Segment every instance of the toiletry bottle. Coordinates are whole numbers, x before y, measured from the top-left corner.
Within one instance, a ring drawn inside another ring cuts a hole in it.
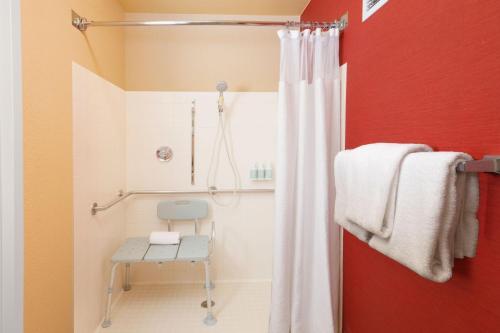
[[[257,175],[258,180],[264,180],[265,178],[265,171],[266,167],[264,163],[263,164],[262,163],[258,169],[258,177]]]
[[[265,180],[272,180],[273,178],[273,173],[272,164],[270,163],[269,162],[266,166],[264,176],[265,176]]]
[[[250,170],[250,179],[253,180],[257,180],[258,174],[258,167],[257,162]]]

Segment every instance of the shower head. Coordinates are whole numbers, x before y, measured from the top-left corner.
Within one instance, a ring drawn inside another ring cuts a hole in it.
[[[220,115],[223,111],[224,100],[223,93],[227,90],[228,86],[226,82],[227,81],[219,81],[216,86],[216,88],[219,92],[218,107],[219,113]]]
[[[216,86],[216,90],[220,92],[221,93],[222,93],[228,89],[228,86],[226,81],[219,81]]]

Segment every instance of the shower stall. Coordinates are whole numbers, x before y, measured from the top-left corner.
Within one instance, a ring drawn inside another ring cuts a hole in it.
[[[211,267],[212,278],[215,284],[213,296],[219,329],[236,324],[249,314],[258,321],[248,323],[249,331],[260,332],[265,330],[269,308],[274,204],[273,199],[273,181],[255,182],[243,176],[240,185],[233,180],[235,167],[246,174],[255,161],[274,161],[275,128],[276,94],[271,92],[259,93],[225,92],[224,113],[218,111],[218,92],[142,92],[121,90],[75,63],[73,67],[74,111],[74,149],[75,261],[75,320],[80,327],[89,327],[88,322],[99,323],[104,312],[104,297],[109,278],[111,256],[126,238],[148,236],[151,231],[168,231],[168,224],[157,217],[157,202],[164,200],[203,199],[210,203],[208,221],[215,221],[217,234]],[[179,313],[185,313],[186,333],[191,325],[201,325],[204,310],[200,305],[204,298],[203,268],[185,261],[165,264],[134,264],[130,269],[131,291],[121,292],[125,272],[117,271],[111,318],[114,324],[102,331],[121,332],[128,326],[131,332],[139,332],[146,319],[138,319],[133,325],[126,319],[134,316],[137,304],[147,304],[141,311],[163,313],[163,325],[178,322]],[[238,152],[234,162],[224,158],[229,135]],[[169,161],[158,160],[155,151],[162,146],[169,146],[173,154]],[[191,152],[191,109],[193,99],[196,103],[194,152]],[[185,235],[192,233],[192,225],[181,222],[171,227]],[[209,223],[199,223],[200,234],[210,234]],[[191,155],[196,156],[193,171],[195,184],[191,184]],[[259,126],[259,137],[251,129]],[[269,119],[263,126],[258,119]],[[225,132],[226,143],[219,137]],[[149,299],[151,293],[157,295]]]
[[[170,226],[157,215],[157,203],[164,200],[206,200],[210,206],[207,221],[214,221],[217,232],[211,263],[211,276],[215,287],[212,291],[217,332],[267,332],[270,312],[273,244],[275,225],[274,179],[270,177],[257,178],[250,176],[256,166],[275,167],[278,120],[278,94],[275,88],[258,91],[241,87],[242,78],[235,78],[229,66],[214,66],[199,53],[193,59],[193,51],[200,47],[220,62],[234,63],[237,45],[250,47],[244,38],[253,38],[257,43],[273,41],[274,70],[278,71],[279,47],[276,32],[279,28],[291,31],[300,28],[345,28],[346,21],[315,23],[298,22],[296,17],[257,17],[249,18],[190,17],[182,19],[165,15],[127,14],[126,21],[103,22],[86,19],[73,12],[73,25],[84,33],[93,29],[131,27],[124,30],[127,74],[129,82],[126,87],[119,87],[77,63],[73,63],[73,147],[75,267],[74,278],[75,308],[75,332],[91,332],[101,325],[106,306],[105,294],[110,293],[111,326],[107,320],[101,332],[147,332],[169,327],[176,332],[201,332],[205,295],[202,265],[192,265],[189,261],[149,264],[138,262],[117,270],[115,287],[108,289],[112,255],[127,238],[146,237],[153,231],[168,231]],[[181,82],[187,75],[174,82],[166,82],[159,63],[178,74],[203,66],[218,78],[229,78],[225,81],[213,80],[199,89],[196,74],[186,87]],[[165,52],[175,58],[176,51],[184,57],[174,66],[157,57]],[[180,222],[171,227],[184,235],[194,232],[191,224]],[[199,234],[211,234],[210,223],[199,223]]]

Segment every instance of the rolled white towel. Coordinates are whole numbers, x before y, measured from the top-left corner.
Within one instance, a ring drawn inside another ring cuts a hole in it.
[[[150,244],[165,245],[170,245],[179,244],[180,240],[180,234],[181,233],[177,232],[152,231],[150,235],[149,240]]]

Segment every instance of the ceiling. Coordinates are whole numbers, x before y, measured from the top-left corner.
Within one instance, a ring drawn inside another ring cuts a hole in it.
[[[119,0],[126,12],[158,13],[189,14],[214,14],[255,15],[300,15],[310,0]]]

